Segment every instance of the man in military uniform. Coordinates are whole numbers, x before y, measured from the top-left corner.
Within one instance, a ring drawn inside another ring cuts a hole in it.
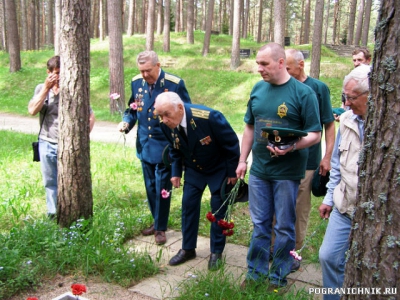
[[[204,106],[183,103],[178,94],[171,91],[158,96],[155,103],[156,112],[160,119],[161,128],[169,142],[172,174],[171,181],[175,188],[179,189],[184,165],[185,171],[182,205],[182,233],[183,237],[182,248],[168,263],[173,266],[181,264],[196,257],[196,249],[202,195],[208,184],[211,194],[211,208],[217,221],[225,218],[226,206],[219,209],[225,200],[221,198],[220,190],[223,182],[228,176],[228,184],[233,184],[237,181],[235,170],[238,164],[240,150],[238,137],[222,113]],[[225,246],[226,237],[223,233],[223,229],[213,221],[210,232],[210,247],[211,253],[208,266],[209,270],[218,269],[221,264],[222,253]]]
[[[299,184],[305,173],[308,151],[304,149],[319,142],[321,137],[321,129],[317,99],[312,89],[291,77],[286,69],[286,59],[284,48],[280,45],[273,42],[262,47],[257,54],[256,59],[258,70],[263,79],[256,84],[251,92],[246,114],[244,118],[245,124],[239,163],[236,173],[239,178],[244,178],[247,171],[247,158],[251,150],[253,162],[251,166],[248,184],[249,188],[249,208],[254,228],[247,257],[248,271],[241,287],[245,288],[248,284],[263,284],[267,278],[271,288],[279,288],[287,285],[286,276],[290,273],[293,260],[289,252],[295,248],[295,240],[296,200]],[[269,269],[272,224],[274,214],[276,218],[274,230],[276,236],[272,264]],[[295,138],[293,143],[286,145],[281,142],[290,139],[291,135]],[[270,130],[267,138],[262,134],[266,127]],[[308,134],[300,138],[296,138],[297,131],[301,137],[304,133]],[[281,143],[275,146],[270,142]],[[287,136],[282,136],[281,131]]]
[[[158,119],[154,114],[154,101],[158,95],[167,91],[173,91],[179,94],[183,101],[187,103],[191,102],[188,92],[182,79],[174,75],[166,73],[161,69],[159,60],[157,54],[153,51],[145,51],[138,54],[137,59],[137,63],[140,73],[132,79],[131,87],[132,91],[132,95],[129,100],[128,107],[125,111],[122,122],[118,124],[118,130],[127,133],[133,128],[138,120],[137,141],[136,139],[137,156],[141,161],[148,203],[154,222],[150,227],[143,230],[142,235],[155,235],[155,242],[158,244],[164,244],[166,240],[165,232],[167,227],[170,209],[170,195],[166,198],[161,198],[161,193],[162,189],[171,190],[172,186],[170,181],[171,171],[163,162],[161,154],[168,143],[160,128]]]

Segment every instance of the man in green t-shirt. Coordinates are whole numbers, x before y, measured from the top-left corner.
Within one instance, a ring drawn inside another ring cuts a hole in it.
[[[249,180],[249,208],[254,228],[247,257],[248,269],[246,278],[241,287],[245,288],[247,284],[255,281],[261,283],[268,278],[270,287],[275,288],[287,286],[286,276],[290,273],[293,259],[289,252],[295,248],[295,210],[297,193],[300,181],[304,176],[306,167],[308,152],[305,148],[309,147],[319,142],[321,137],[321,129],[317,99],[312,89],[291,77],[286,69],[286,59],[284,49],[280,44],[271,43],[262,47],[257,54],[256,61],[258,65],[258,71],[263,79],[255,84],[251,93],[244,119],[246,123],[243,136],[239,164],[236,171],[238,178],[244,178],[247,170],[247,157],[252,150],[253,162],[251,166]],[[309,133],[290,146],[281,148],[270,146],[268,135],[261,129],[266,127],[278,128],[288,131],[299,131]],[[272,223],[274,214],[276,218],[274,230],[276,236],[272,264],[269,269]]]
[[[330,98],[330,92],[328,86],[323,82],[306,75],[304,68],[304,57],[301,51],[294,49],[285,49],[286,59],[286,68],[289,74],[299,81],[312,88],[316,94],[318,102],[321,125],[325,130],[325,153],[322,159],[321,143],[320,142],[308,148],[308,158],[305,176],[301,181],[297,197],[296,206],[296,245],[295,249],[298,250],[302,247],[306,233],[311,209],[311,193],[312,181],[315,171],[319,166],[319,174],[325,177],[332,167],[330,163],[335,139],[335,127]],[[300,266],[300,262],[295,260],[292,266],[292,271],[298,270]]]

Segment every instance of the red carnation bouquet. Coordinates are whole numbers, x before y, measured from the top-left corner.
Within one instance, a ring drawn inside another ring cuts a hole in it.
[[[236,199],[239,192],[239,189],[242,184],[242,180],[238,180],[229,193],[221,206],[215,213],[209,212],[206,214],[206,218],[211,222],[217,222],[218,226],[220,226],[223,230],[223,234],[226,236],[230,236],[234,234],[234,230],[233,229],[235,225],[232,219],[233,207],[235,200]],[[227,208],[224,218],[217,221],[215,215],[216,214],[218,213],[221,208],[225,206],[226,204]]]

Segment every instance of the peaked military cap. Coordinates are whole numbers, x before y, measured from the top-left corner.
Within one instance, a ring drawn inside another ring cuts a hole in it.
[[[166,145],[166,146],[162,152],[162,158],[163,162],[167,168],[170,168],[171,166],[171,160],[169,154],[169,145]]]
[[[317,197],[325,196],[327,191],[327,189],[326,184],[329,182],[330,174],[329,170],[326,174],[326,176],[322,176],[319,172],[320,168],[318,167],[313,176],[312,185],[312,194]]]
[[[334,108],[332,109],[333,113],[334,114],[339,116],[346,111],[345,109],[341,108]]]
[[[282,150],[287,148],[294,144],[296,142],[302,137],[308,135],[308,133],[304,131],[287,128],[273,127],[262,127],[261,130],[267,133],[268,133],[268,140],[270,144],[270,146],[274,146],[278,147]]]
[[[248,200],[248,184],[243,180],[239,179],[239,183],[237,184],[240,184],[236,197],[233,202],[233,203],[242,202],[247,202]],[[225,178],[221,186],[220,194],[223,201],[225,201],[229,195],[232,190],[234,186],[233,184],[228,184],[228,178],[229,177]]]

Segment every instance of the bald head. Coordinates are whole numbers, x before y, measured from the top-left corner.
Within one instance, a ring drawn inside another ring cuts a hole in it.
[[[264,81],[274,84],[279,85],[283,84],[289,80],[290,76],[286,69],[286,57],[284,49],[280,44],[274,43],[270,43],[260,48],[257,54],[256,58],[256,62],[258,65],[258,71],[262,77]]]
[[[304,67],[305,63],[304,62],[304,56],[302,52],[298,50],[294,49],[287,49],[286,51],[285,49],[286,59],[286,68],[289,74],[296,79],[301,82],[303,82],[307,79],[307,75],[305,74]]]
[[[178,94],[174,92],[165,92],[158,95],[155,101],[154,107],[155,109],[154,113],[158,115],[161,121],[171,129],[176,128],[181,122],[184,115],[184,103]]]
[[[279,61],[277,60],[282,59],[286,60],[285,50],[284,49],[280,44],[276,43],[270,43],[265,45],[260,48],[259,52],[264,51],[268,51],[272,54],[270,54],[271,58],[275,61]]]

